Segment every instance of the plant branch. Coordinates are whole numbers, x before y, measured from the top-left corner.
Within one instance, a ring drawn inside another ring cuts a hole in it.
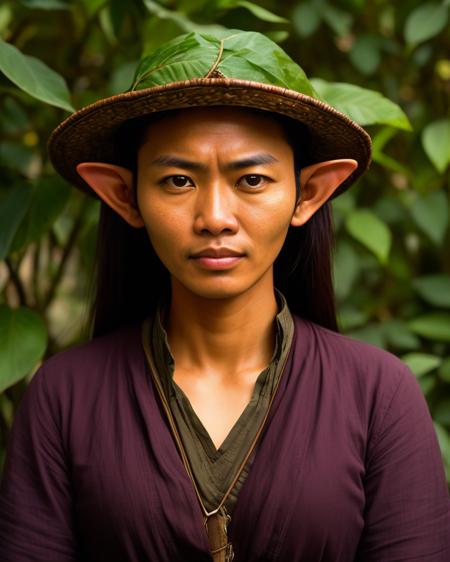
[[[27,306],[27,299],[24,286],[18,274],[18,272],[9,258],[6,258],[5,261],[10,276],[10,280],[12,283],[17,293],[19,300],[21,306]]]
[[[53,299],[63,276],[69,258],[75,246],[79,234],[83,225],[83,220],[88,204],[87,198],[84,198],[71,230],[56,272],[52,280],[49,288],[43,302],[43,308],[45,311]]]

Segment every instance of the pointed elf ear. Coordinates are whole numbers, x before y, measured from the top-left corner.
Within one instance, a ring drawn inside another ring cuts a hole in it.
[[[356,169],[358,165],[356,161],[352,159],[342,159],[321,162],[302,169],[300,179],[300,187],[301,197],[297,205],[291,221],[291,226],[300,226],[306,223],[312,216],[332,195],[335,191],[351,174]]]
[[[120,166],[110,164],[93,162],[86,162],[78,165],[76,169],[78,173],[91,188],[96,192],[99,197],[115,211],[131,226],[137,228],[143,227],[144,223],[137,207],[134,201],[132,172],[128,169]]]

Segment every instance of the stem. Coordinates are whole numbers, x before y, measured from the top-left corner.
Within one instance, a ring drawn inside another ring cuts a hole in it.
[[[43,302],[43,308],[45,311],[53,299],[63,276],[69,258],[71,254],[83,224],[84,216],[89,202],[88,202],[87,198],[84,198],[71,230],[56,272]]]
[[[40,264],[41,252],[41,243],[42,242],[38,241],[35,246],[33,256],[32,284],[33,295],[36,308],[40,310],[40,302],[39,279]]]
[[[10,279],[17,293],[19,300],[21,306],[27,306],[27,299],[24,286],[20,278],[16,269],[9,258],[6,258],[5,261],[7,267],[10,275]]]

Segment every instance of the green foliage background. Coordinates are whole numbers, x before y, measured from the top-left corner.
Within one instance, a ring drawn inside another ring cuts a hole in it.
[[[43,359],[89,335],[86,331],[87,307],[93,264],[98,204],[73,190],[54,174],[46,156],[46,141],[51,131],[72,109],[128,88],[140,56],[185,31],[211,31],[229,27],[263,32],[279,43],[302,66],[321,95],[366,126],[374,139],[374,162],[367,176],[333,204],[337,234],[335,278],[341,328],[347,334],[379,345],[402,357],[418,378],[434,418],[449,481],[450,477],[450,253],[449,248],[450,70],[449,0],[387,2],[383,0],[261,0],[257,3],[240,0],[3,0],[0,7],[0,264],[0,466],[15,410],[33,371]],[[350,83],[381,92],[402,108],[407,115],[413,129],[397,109],[371,101],[359,115],[360,102],[368,93],[334,83]]]

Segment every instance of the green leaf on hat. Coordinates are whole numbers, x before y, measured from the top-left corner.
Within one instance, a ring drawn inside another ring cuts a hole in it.
[[[314,90],[302,69],[275,43],[260,33],[235,30],[227,30],[222,33],[191,33],[180,36],[164,45],[142,60],[137,70],[131,90],[139,90],[176,81],[207,77],[216,71],[229,78],[241,79],[271,84],[295,90],[310,96],[316,96]]]
[[[131,90],[139,90],[182,80],[204,77],[216,61],[220,46],[220,40],[210,36],[206,37],[198,33],[194,32],[187,34],[181,35],[157,49],[141,61],[137,69]]]
[[[385,124],[399,129],[412,130],[411,125],[407,117],[401,108],[396,104],[382,95],[381,93],[350,84],[344,83],[337,83],[327,82],[321,79],[315,78],[310,81],[318,93],[323,100],[361,125]]]
[[[68,111],[75,111],[70,102],[69,92],[63,77],[50,68],[40,60],[34,57],[22,54],[15,46],[0,40],[0,72],[2,72],[18,87],[30,95],[42,101],[54,106],[59,107]]]

